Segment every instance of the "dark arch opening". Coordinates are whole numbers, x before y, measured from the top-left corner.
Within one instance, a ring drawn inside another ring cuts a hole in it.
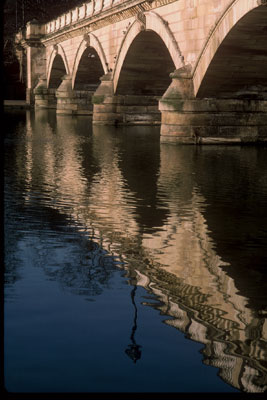
[[[74,86],[74,90],[84,90],[95,91],[100,83],[100,77],[104,75],[104,70],[100,59],[96,51],[93,47],[88,47],[84,52],[81,58],[77,71]]]
[[[152,31],[142,31],[136,37],[130,47],[123,64],[120,75],[116,92],[121,95],[129,95],[162,96],[170,84],[172,79],[168,75],[175,70],[175,66],[166,46],[158,34]]]
[[[225,38],[217,51],[208,68],[198,91],[197,97],[202,98],[206,97],[233,98],[267,99],[267,6],[261,6],[247,13],[232,29]]]
[[[61,56],[57,54],[55,58],[54,59],[50,77],[49,86],[50,89],[57,89],[61,83],[62,81],[62,77],[67,74],[67,73],[63,60]]]

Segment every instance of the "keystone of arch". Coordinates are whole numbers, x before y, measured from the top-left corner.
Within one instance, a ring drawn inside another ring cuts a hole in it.
[[[239,20],[249,12],[255,8],[259,7],[259,5],[264,4],[264,0],[232,0],[221,16],[217,21],[208,38],[202,50],[198,59],[195,67],[193,71],[193,78],[194,92],[196,96],[199,88],[207,70],[217,50],[226,36]]]
[[[66,72],[66,73],[68,76],[70,72],[67,60],[63,47],[59,44],[57,45],[55,45],[53,50],[50,56],[48,64],[47,85],[48,88],[49,86],[51,74],[52,69],[54,60],[56,56],[56,55],[60,55],[62,57]]]
[[[82,56],[84,52],[88,46],[93,47],[97,53],[99,57],[105,74],[108,72],[108,66],[107,62],[106,57],[101,44],[99,40],[94,34],[90,33],[91,34],[86,35],[80,44],[77,51],[74,62],[72,77],[72,88],[74,88],[75,81],[80,61]]]
[[[122,41],[118,54],[113,74],[114,92],[116,91],[121,70],[125,59],[129,49],[132,43],[136,37],[141,31],[148,30],[153,31],[158,34],[164,43],[168,50],[172,59],[176,69],[183,67],[184,63],[182,55],[178,45],[174,36],[169,27],[167,22],[159,15],[153,11],[143,12],[143,18],[137,15],[136,20],[131,24],[126,33]]]

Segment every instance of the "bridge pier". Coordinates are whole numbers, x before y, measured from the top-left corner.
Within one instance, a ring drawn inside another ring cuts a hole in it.
[[[47,88],[47,79],[43,77],[42,76],[39,80],[38,84],[36,86],[33,91],[34,99],[34,105],[36,109],[38,109],[42,108],[47,109],[51,108],[56,109],[57,105],[57,103],[55,95],[55,89]]]
[[[110,71],[100,78],[101,83],[100,84],[92,97],[93,109],[93,123],[101,125],[114,125],[117,123],[118,117],[116,113],[117,103],[118,99],[114,94],[113,86],[113,82]]]
[[[161,142],[188,144],[238,143],[267,142],[267,100],[243,98],[205,98],[199,99],[194,96],[193,84],[190,68],[184,67],[171,74],[172,82],[168,89],[160,100],[159,107],[162,115],[161,126]]]
[[[117,108],[117,112],[120,116],[121,124],[126,125],[160,125],[161,116],[158,108],[158,104],[159,98],[155,96],[151,96],[145,95],[144,96],[138,95],[121,95],[118,104]]]
[[[72,79],[71,75],[66,75],[62,77],[62,82],[58,88],[55,92],[56,99],[57,103],[56,108],[56,114],[77,115],[92,115],[93,110],[92,101],[91,103],[92,96],[94,92],[89,90],[76,90],[72,89]]]

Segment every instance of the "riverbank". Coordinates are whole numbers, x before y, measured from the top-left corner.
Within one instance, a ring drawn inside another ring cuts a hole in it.
[[[4,108],[15,109],[28,109],[30,108],[29,104],[26,103],[26,100],[4,100]]]

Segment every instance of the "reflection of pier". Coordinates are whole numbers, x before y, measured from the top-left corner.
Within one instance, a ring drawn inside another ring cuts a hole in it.
[[[28,136],[25,165],[18,160],[18,166],[25,169],[25,202],[30,201],[27,196],[27,188],[35,184],[34,170],[43,168],[43,183],[47,189],[49,195],[45,205],[60,212],[64,211],[75,224],[75,228],[85,232],[94,232],[94,240],[113,255],[121,259],[130,276],[137,278],[137,283],[158,297],[162,304],[155,307],[168,317],[165,322],[185,333],[187,337],[204,344],[203,355],[205,363],[219,368],[222,379],[234,386],[248,392],[261,392],[267,389],[266,352],[267,330],[266,319],[253,311],[248,305],[248,299],[238,292],[234,281],[225,271],[229,266],[221,268],[225,264],[216,253],[203,212],[205,208],[205,199],[195,182],[191,159],[183,159],[183,152],[175,148],[161,148],[157,182],[153,182],[154,199],[164,192],[164,213],[158,224],[159,228],[150,234],[137,211],[137,198],[141,197],[141,188],[136,184],[134,193],[122,165],[127,165],[127,148],[124,153],[119,150],[124,137],[112,138],[112,128],[97,127],[90,139],[90,161],[85,153],[81,154],[81,143],[85,140],[76,133],[78,124],[83,124],[82,120],[66,117],[58,117],[55,125],[48,125],[46,118],[42,119],[42,112],[36,114],[35,120],[28,119]],[[135,342],[134,335],[136,327],[137,311],[135,307],[134,322],[130,345],[127,354],[134,360],[140,359],[140,347]],[[38,135],[43,139],[43,147],[37,140]],[[31,124],[35,124],[35,132],[32,134]],[[146,190],[150,190],[148,180]],[[132,294],[133,305],[135,291]],[[188,149],[188,155],[193,153]]]

